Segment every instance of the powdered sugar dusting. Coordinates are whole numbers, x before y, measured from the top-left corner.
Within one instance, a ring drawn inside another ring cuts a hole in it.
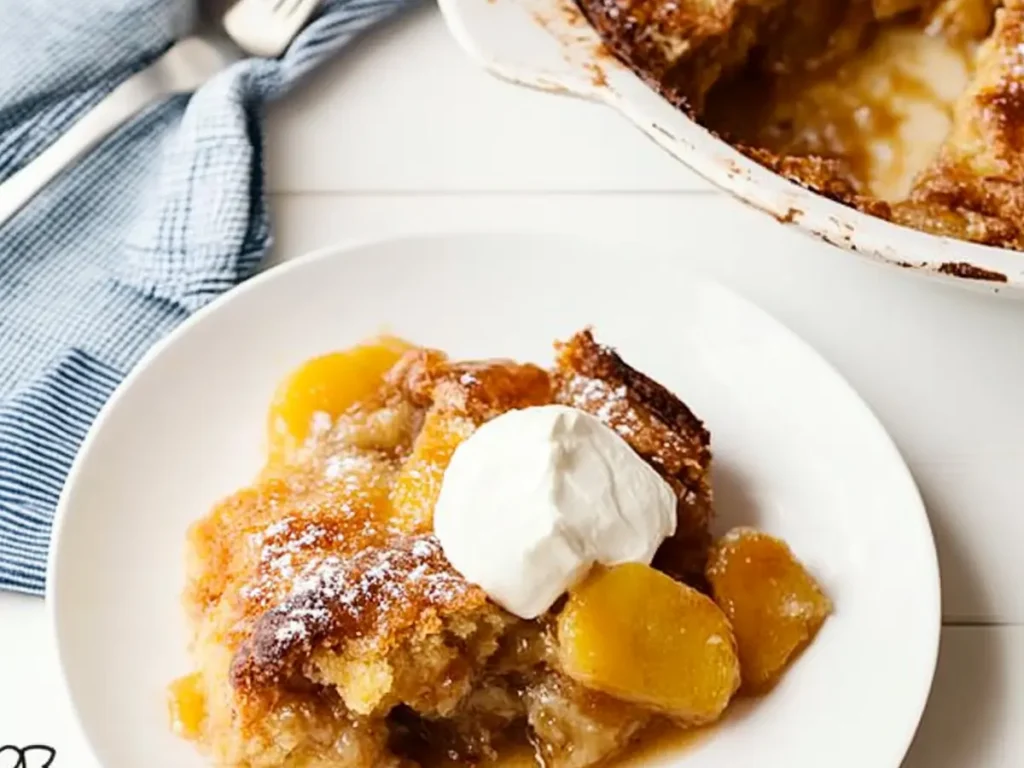
[[[1010,72],[1011,77],[1016,81],[1024,79],[1024,43],[1020,43],[1010,50],[1010,55],[1012,59],[1011,63]]]
[[[291,589],[282,602],[264,614],[258,622],[247,651],[249,657],[241,659],[239,675],[261,677],[278,675],[294,651],[307,652],[329,635],[333,642],[359,638],[386,638],[415,625],[423,610],[448,609],[462,605],[484,604],[486,598],[478,588],[465,581],[448,563],[436,538],[431,535],[393,538],[386,546],[367,547],[347,560],[332,555],[309,561],[295,574]]]
[[[426,539],[419,539],[414,542],[411,549],[413,556],[424,559],[434,554],[434,545]]]
[[[469,584],[446,565],[438,541],[432,536],[414,537],[406,546],[380,547],[366,550],[345,563],[336,557],[328,557],[318,562],[310,563],[297,581],[289,597],[312,597],[316,604],[311,608],[301,601],[302,605],[287,612],[290,617],[303,617],[328,611],[326,603],[330,601],[352,608],[372,600],[381,614],[387,614],[393,602],[411,599],[413,592],[421,592],[432,601],[449,602],[467,591]],[[360,618],[353,612],[352,619]]]
[[[241,588],[239,593],[243,598],[260,602],[265,601],[273,590],[284,584],[290,584],[297,578],[296,561],[312,548],[322,545],[328,536],[328,531],[321,525],[313,521],[285,517],[249,537],[250,545],[259,549],[258,573],[255,579]]]
[[[292,518],[286,517],[268,527],[261,536],[270,538],[279,536],[287,531],[289,526],[292,522]]]
[[[329,456],[325,463],[323,477],[328,480],[335,480],[344,478],[348,484],[357,487],[363,481],[363,477],[373,469],[373,463],[368,457],[359,455],[346,455],[341,454]]]
[[[315,411],[312,416],[309,433],[311,438],[319,438],[331,430],[333,421],[329,413],[322,411]]]
[[[568,388],[572,395],[573,405],[590,413],[624,437],[632,436],[638,426],[634,424],[635,416],[629,407],[628,390],[624,385],[614,387],[603,380],[576,375],[569,383]]]
[[[299,638],[305,637],[307,633],[306,624],[301,621],[296,619],[292,619],[287,622],[276,631],[275,638],[281,642],[289,642]]]

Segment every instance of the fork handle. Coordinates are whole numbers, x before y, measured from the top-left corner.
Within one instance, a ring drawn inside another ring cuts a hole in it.
[[[153,103],[173,93],[187,92],[195,89],[236,57],[234,51],[223,49],[207,40],[194,36],[181,39],[148,67],[121,83],[27,165],[0,184],[0,227],[64,170],[82,157],[131,118]]]
[[[153,79],[147,70],[143,70],[119,85],[76,122],[62,135],[27,165],[0,184],[0,227],[4,224],[66,168],[83,156],[133,116],[164,94],[154,86]]]

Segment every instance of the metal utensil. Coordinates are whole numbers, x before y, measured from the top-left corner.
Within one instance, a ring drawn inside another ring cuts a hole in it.
[[[302,28],[319,4],[320,0],[241,0],[226,11],[223,17],[224,30],[244,50],[253,55],[271,58],[280,56]]]
[[[150,105],[170,95],[194,91],[218,72],[245,54],[267,57],[279,56],[300,31],[319,4],[319,0],[240,0],[224,13],[222,21],[226,37],[222,34],[195,34],[180,40],[150,66],[127,79],[97,104],[27,165],[0,184],[0,225],[4,224],[62,172],[85,155],[131,118]]]

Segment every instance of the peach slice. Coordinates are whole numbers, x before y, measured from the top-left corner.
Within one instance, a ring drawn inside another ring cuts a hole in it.
[[[411,455],[402,467],[391,492],[391,503],[395,524],[401,530],[412,533],[431,530],[433,523],[433,511],[439,495],[444,474],[457,447],[475,431],[476,426],[469,418],[442,411],[428,411],[423,426],[415,441]]]
[[[706,572],[713,598],[729,618],[737,640],[744,689],[751,692],[767,690],[775,684],[790,661],[812,640],[832,609],[831,603],[820,587],[783,541],[750,528],[738,528],[729,532],[712,547]]]
[[[667,715],[689,726],[717,720],[740,684],[740,670],[732,631],[724,614],[708,597],[648,566],[632,563],[596,570],[572,591],[557,621],[558,659],[564,672],[583,685]]]
[[[200,676],[197,672],[177,679],[170,684],[168,691],[168,700],[172,729],[182,737],[193,740],[198,739],[201,735],[203,724],[206,718],[206,708],[205,697],[200,685]]]
[[[383,336],[345,350],[316,357],[301,365],[280,384],[274,396],[268,416],[269,456],[272,465],[289,463],[310,434],[318,413],[333,420],[355,403],[372,395],[381,384],[385,375],[412,345],[398,338]]]

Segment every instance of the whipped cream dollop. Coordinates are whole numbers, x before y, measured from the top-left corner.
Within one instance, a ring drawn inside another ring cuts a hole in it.
[[[456,449],[444,476],[434,515],[434,530],[450,563],[468,580],[480,586],[492,600],[519,617],[530,619],[542,614],[597,563],[611,565],[627,562],[649,564],[662,541],[676,531],[676,497],[671,487],[613,431],[592,415],[567,406],[549,405],[510,411],[484,424]]]

